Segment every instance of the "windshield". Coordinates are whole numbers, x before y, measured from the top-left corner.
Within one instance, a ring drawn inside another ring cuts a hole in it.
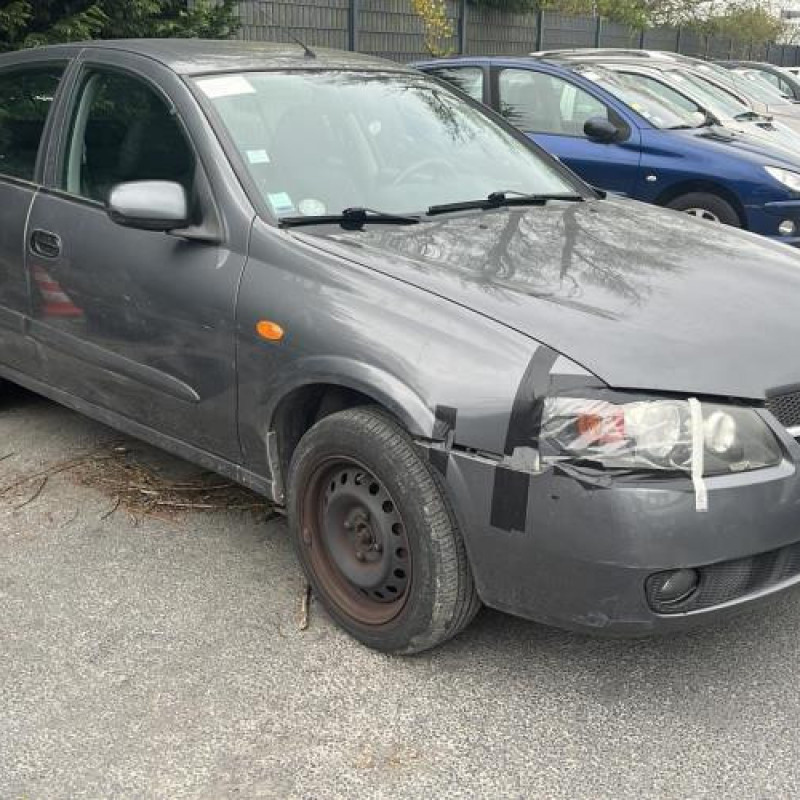
[[[492,192],[567,194],[585,191],[583,185],[562,175],[554,165],[481,111],[428,77],[416,74],[311,70],[250,73],[199,78],[195,82],[216,109],[259,193],[276,217],[321,216],[356,207],[397,214],[417,213],[431,206],[487,197]]]
[[[698,127],[698,120],[696,115],[639,84],[628,75],[614,73],[609,70],[593,65],[591,66],[574,66],[573,70],[602,87],[625,103],[655,127],[662,129],[670,129]]]
[[[720,117],[734,118],[751,110],[747,104],[734,98],[729,94],[703,78],[688,72],[669,71],[668,76],[677,85],[685,88],[689,91],[699,100],[705,104]]]
[[[762,102],[768,102],[768,104],[774,104],[779,101],[787,103],[792,102],[775,85],[771,83],[757,70],[745,69],[737,69],[732,72],[741,77],[743,85],[749,85],[756,94],[761,97]]]
[[[730,70],[712,65],[703,65],[700,70],[709,73],[709,78],[722,88],[729,86],[731,91],[741,96],[750,103],[773,106],[784,105],[792,104],[772,86],[766,82],[766,87],[762,87],[760,83],[750,79],[736,70]]]

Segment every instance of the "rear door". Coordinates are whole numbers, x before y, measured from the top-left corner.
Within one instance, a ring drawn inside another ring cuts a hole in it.
[[[627,195],[633,191],[638,179],[641,155],[639,131],[626,123],[606,102],[575,83],[548,72],[525,68],[498,67],[495,72],[495,108],[508,120],[545,149],[559,158],[590,184],[615,193]],[[584,134],[584,125],[591,117],[601,117],[609,120],[624,132],[617,142],[606,143],[591,141]]]
[[[24,260],[24,246],[26,225],[33,200],[38,189],[46,127],[66,65],[64,61],[42,61],[14,65],[0,70],[0,365],[35,376],[38,372],[33,344],[26,334],[30,311],[27,275]]]
[[[173,73],[143,57],[101,49],[83,51],[69,106],[59,115],[60,147],[50,155],[45,189],[36,196],[28,224],[27,259],[32,295],[31,334],[38,342],[47,381],[58,389],[175,439],[234,461],[240,457],[236,424],[235,345],[235,298],[246,254],[246,231],[225,225],[196,142],[203,139],[202,115],[188,90]],[[187,237],[121,227],[110,220],[105,208],[110,189],[116,184],[140,180],[167,180],[183,185],[194,211],[194,224]]]

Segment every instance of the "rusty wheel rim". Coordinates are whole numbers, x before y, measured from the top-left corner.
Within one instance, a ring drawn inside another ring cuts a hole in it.
[[[352,459],[338,458],[323,463],[312,475],[303,505],[302,539],[312,570],[322,589],[339,610],[358,623],[373,626],[385,625],[395,618],[405,606],[412,578],[411,556],[405,525],[394,499],[384,484],[362,465]]]

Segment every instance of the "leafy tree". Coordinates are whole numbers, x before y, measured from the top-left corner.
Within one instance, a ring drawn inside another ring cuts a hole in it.
[[[673,24],[683,22],[698,5],[697,0],[469,0],[476,6],[490,7],[512,11],[528,11],[542,9],[569,14],[594,14],[639,28],[648,26]]]
[[[236,9],[236,0],[224,0],[216,4],[208,0],[197,0],[190,8],[185,0],[0,0],[0,51],[61,42],[103,38],[150,37],[183,37],[226,38],[236,31],[239,25]]]
[[[750,41],[773,41],[779,38],[784,27],[770,0],[469,0],[473,5],[515,11],[529,11],[542,9],[571,14],[593,14],[640,29],[657,26],[684,25],[695,28],[708,35],[717,34]]]
[[[710,8],[706,17],[697,21],[696,26],[707,35],[717,35],[750,42],[769,42],[781,39],[784,33],[785,25],[782,19],[774,13],[771,8],[756,0],[739,0]]]

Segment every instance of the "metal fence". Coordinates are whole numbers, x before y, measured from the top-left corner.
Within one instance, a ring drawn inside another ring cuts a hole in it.
[[[445,0],[453,35],[441,44],[452,53],[484,55],[523,54],[536,50],[578,47],[638,47],[674,51],[705,58],[739,58],[767,61],[785,66],[800,65],[800,45],[756,44],[725,37],[706,37],[691,29],[659,28],[641,31],[595,17],[561,15],[549,12],[516,13],[473,6],[468,0]],[[244,0],[239,4],[241,23],[239,37],[247,40],[287,41],[289,31],[310,45],[356,50],[403,62],[427,57],[423,23],[413,10],[411,0]]]

